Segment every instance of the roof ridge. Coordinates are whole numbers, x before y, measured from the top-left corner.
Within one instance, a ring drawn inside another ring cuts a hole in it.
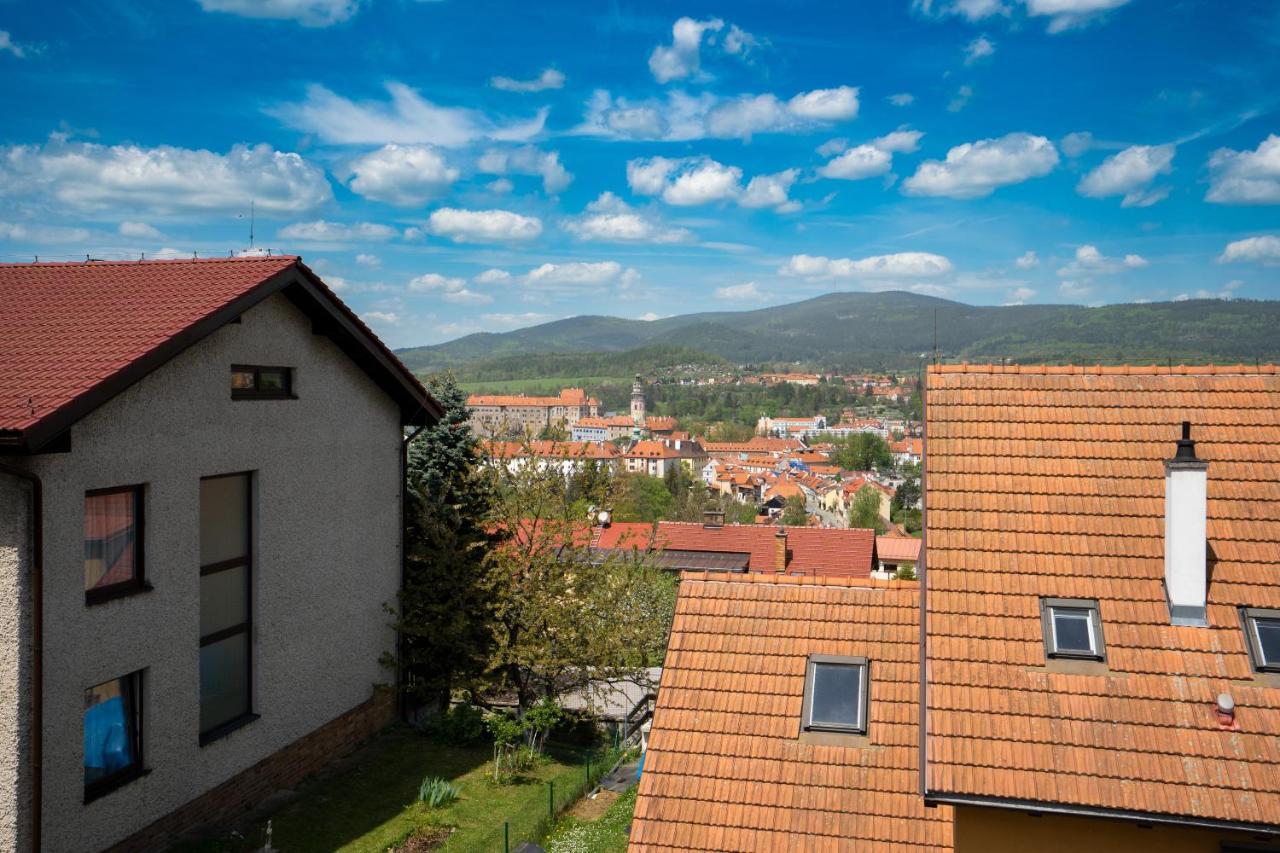
[[[928,372],[934,374],[947,374],[952,373],[971,374],[1060,375],[1224,375],[1229,374],[1272,375],[1280,372],[1280,366],[1274,363],[1248,365],[1243,363],[1232,364],[1174,365],[1072,365],[1021,364],[1009,365],[987,363],[983,364],[936,364],[928,366]]]
[[[1,262],[0,267],[7,268],[32,268],[80,266],[85,267],[130,266],[146,264],[178,264],[222,262],[245,263],[284,260],[291,261],[300,261],[301,255],[283,254],[276,255],[224,257],[220,256],[182,258],[143,258],[131,259],[55,261],[20,262]]]
[[[773,572],[760,572],[730,573],[706,571],[684,570],[680,576],[681,581],[772,584],[779,586],[815,586],[853,588],[898,589],[919,589],[919,580],[914,581],[840,575],[795,575]]]

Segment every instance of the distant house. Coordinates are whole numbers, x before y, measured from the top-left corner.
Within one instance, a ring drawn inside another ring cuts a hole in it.
[[[706,452],[698,442],[674,439],[638,441],[624,452],[626,470],[633,473],[642,473],[657,477],[664,477],[668,471],[673,470],[678,466],[685,468],[691,476],[698,477],[709,458]]]
[[[550,427],[572,428],[580,419],[598,416],[600,408],[599,400],[589,397],[582,388],[566,388],[555,396],[473,394],[468,399],[467,405],[472,410],[471,423],[478,434],[490,436],[535,435]]]
[[[923,457],[923,438],[907,437],[899,441],[891,442],[890,449],[894,461],[899,464],[919,464]]]
[[[230,818],[277,787],[289,787],[394,717],[394,696],[370,693],[372,685],[393,679],[378,659],[396,648],[384,609],[400,589],[404,428],[432,424],[443,412],[418,381],[297,257],[262,257],[241,259],[0,265],[0,588],[0,850],[156,850],[196,823]]]
[[[484,446],[491,459],[496,462],[502,460],[511,471],[531,463],[540,469],[557,468],[567,477],[591,464],[613,471],[617,471],[623,460],[622,451],[611,444],[580,441],[552,441],[548,440],[504,441],[488,441]]]
[[[919,562],[921,546],[921,539],[914,537],[886,536],[876,536],[879,573],[883,576],[893,576],[900,568],[907,567],[914,568]]]

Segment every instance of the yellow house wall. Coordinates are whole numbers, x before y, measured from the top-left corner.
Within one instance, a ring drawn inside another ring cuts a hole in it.
[[[1017,810],[963,806],[955,809],[954,846],[956,853],[1092,853],[1132,853],[1136,851],[1158,851],[1162,853],[1220,853],[1224,843],[1257,845],[1260,850],[1280,850],[1280,841],[1273,840],[1269,843],[1252,834],[1158,825],[1142,825],[1128,821],[1053,815],[1033,816]]]

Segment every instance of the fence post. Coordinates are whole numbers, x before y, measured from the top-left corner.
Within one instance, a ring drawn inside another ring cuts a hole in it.
[[[504,822],[504,853],[510,853],[509,842],[509,822]]]
[[[549,782],[549,820],[554,821],[555,816],[554,793],[554,782],[553,780]]]

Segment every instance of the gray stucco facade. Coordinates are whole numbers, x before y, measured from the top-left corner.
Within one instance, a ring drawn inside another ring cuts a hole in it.
[[[43,850],[92,851],[119,841],[369,698],[374,684],[393,680],[378,658],[394,647],[394,633],[382,605],[393,602],[399,585],[401,411],[392,399],[283,295],[272,296],[198,343],[80,421],[71,430],[71,451],[9,459],[41,477],[44,485]],[[253,710],[260,718],[203,747],[199,743],[199,496],[202,476],[253,471]],[[15,637],[23,636],[28,539],[22,528],[28,503],[20,481],[0,476],[0,794],[0,851],[23,850],[29,752],[20,741],[29,685]],[[93,605],[85,604],[83,531],[86,490],[144,484],[146,578],[152,590]],[[85,688],[139,670],[144,671],[144,775],[89,803],[84,803],[82,714]],[[230,364],[292,366],[295,400],[232,400],[229,386]]]

